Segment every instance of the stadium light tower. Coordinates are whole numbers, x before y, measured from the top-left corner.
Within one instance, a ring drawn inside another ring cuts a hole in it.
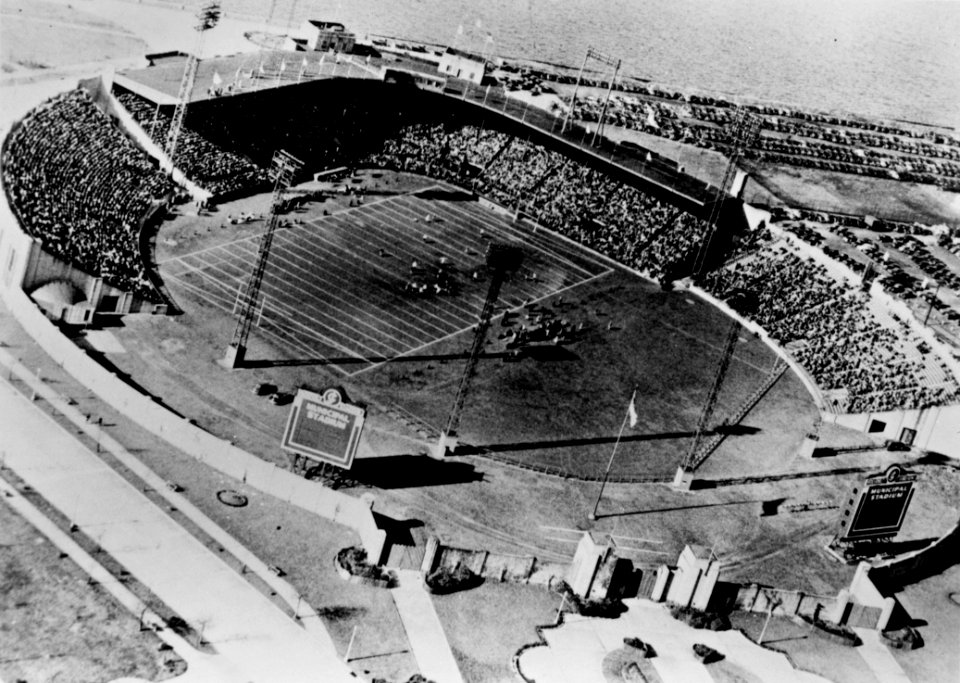
[[[269,221],[260,242],[256,264],[239,299],[240,312],[233,338],[227,349],[221,364],[230,369],[235,369],[244,363],[247,342],[252,323],[256,313],[256,307],[273,237],[277,226],[284,193],[296,174],[303,165],[301,161],[282,150],[275,153],[271,172],[275,182],[272,199]]]
[[[588,61],[593,59],[614,68],[613,75],[612,75],[598,126],[597,133],[602,124],[613,85],[621,65],[621,61],[596,50],[592,47],[588,47],[582,64],[580,68],[569,108],[565,116],[560,132],[563,134],[566,130],[574,110],[577,96],[584,70]],[[592,140],[595,144],[596,138],[596,131]]]
[[[734,353],[740,330],[740,325],[738,321],[734,320],[731,325],[711,388],[701,413],[690,449],[677,471],[674,485],[678,487],[688,485],[692,479],[693,464],[703,441],[703,437],[714,411],[718,396]]]
[[[501,243],[493,243],[488,249],[486,256],[486,264],[491,273],[491,281],[475,332],[474,339],[445,430],[441,433],[436,450],[437,457],[442,457],[455,450],[457,443],[457,434],[466,396],[486,339],[486,335],[501,288],[509,274],[518,270],[523,262],[523,252],[519,247]]]
[[[715,194],[704,235],[693,266],[693,277],[699,277],[706,268],[711,244],[716,231],[716,227],[727,192],[733,180],[737,170],[737,163],[744,149],[750,147],[759,136],[762,123],[758,117],[750,113],[741,106],[735,110],[730,130],[732,141],[732,146],[727,167]]]
[[[221,14],[220,0],[210,0],[201,7],[197,14],[197,22],[193,28],[199,33],[194,53],[188,55],[177,98],[177,102],[167,135],[165,150],[171,164],[175,166],[175,152],[184,120],[190,95],[193,89],[203,44],[205,32],[215,27],[219,21]]]

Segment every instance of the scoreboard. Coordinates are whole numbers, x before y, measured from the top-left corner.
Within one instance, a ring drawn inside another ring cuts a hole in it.
[[[365,417],[365,410],[361,407],[344,402],[341,393],[335,389],[329,389],[320,394],[300,389],[294,399],[281,444],[283,449],[319,462],[332,464],[348,470],[353,463]]]
[[[842,507],[840,540],[850,541],[876,539],[895,536],[902,526],[909,505],[913,496],[916,476],[905,471],[897,465],[893,465],[882,474],[869,477],[858,488],[854,488],[849,499]]]

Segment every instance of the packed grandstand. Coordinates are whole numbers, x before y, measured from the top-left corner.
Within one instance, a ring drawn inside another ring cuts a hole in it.
[[[664,284],[689,275],[708,228],[706,221],[623,178],[615,178],[583,158],[571,157],[489,117],[434,117],[419,121],[407,116],[398,126],[386,127],[360,145],[338,144],[335,156],[318,155],[309,165],[316,171],[333,162],[354,166],[403,170],[452,183],[535,220],[539,224]],[[905,324],[873,301],[858,285],[825,267],[790,241],[762,226],[725,243],[724,263],[697,281],[701,287],[762,328],[801,365],[823,393],[826,408],[841,414],[948,405],[960,401],[960,386],[942,358]],[[29,114],[8,138],[3,159],[3,180],[23,227],[53,256],[152,302],[162,297],[150,284],[138,242],[142,219],[153,205],[175,199],[175,185],[83,88],[57,96]],[[215,142],[194,130],[181,136],[176,161],[187,177],[219,199],[262,192],[269,179],[251,139],[228,150],[225,136]],[[116,91],[117,100],[155,142],[164,140],[170,115],[132,92]]]

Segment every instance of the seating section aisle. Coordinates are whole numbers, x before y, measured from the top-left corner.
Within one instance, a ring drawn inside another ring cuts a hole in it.
[[[147,278],[138,247],[138,235],[141,221],[153,203],[168,197],[175,187],[154,165],[94,103],[85,90],[77,89],[53,98],[31,112],[9,136],[3,162],[3,179],[10,200],[25,230],[40,241],[46,251],[88,273],[103,278],[106,283],[150,301],[161,301],[160,297]]]

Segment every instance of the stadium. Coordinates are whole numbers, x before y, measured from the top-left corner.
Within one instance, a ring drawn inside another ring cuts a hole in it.
[[[724,562],[724,580],[788,583],[790,589],[833,593],[847,582],[852,570],[822,550],[836,534],[834,501],[864,476],[894,463],[908,463],[928,484],[946,459],[960,457],[960,365],[947,346],[885,291],[878,280],[810,244],[743,199],[744,173],[718,189],[660,158],[610,142],[587,124],[521,105],[499,88],[437,78],[411,56],[309,60],[301,52],[267,51],[201,61],[185,101],[179,96],[187,55],[154,55],[150,66],[92,78],[40,105],[14,125],[3,146],[3,182],[12,215],[0,234],[3,285],[29,297],[67,341],[197,439],[215,439],[326,489],[371,503],[377,526],[357,533],[387,567],[419,568],[428,535],[459,546],[568,564],[582,532],[658,540],[655,546],[621,548],[637,567],[651,567],[693,542],[713,547]],[[294,460],[279,445],[295,393],[333,388],[365,410],[366,422],[351,468]],[[917,495],[902,539],[941,537],[954,520],[927,525],[941,498]],[[756,508],[777,501],[811,506],[814,512],[757,522]],[[502,274],[488,260],[492,245],[506,245],[522,254],[520,266]],[[272,165],[280,151],[297,158],[292,177],[281,183]],[[207,463],[247,485],[248,473],[214,463]],[[244,319],[251,327],[230,363]],[[117,398],[116,410],[146,414]],[[600,480],[610,488],[593,505]],[[751,530],[747,539],[732,538],[736,528]]]

